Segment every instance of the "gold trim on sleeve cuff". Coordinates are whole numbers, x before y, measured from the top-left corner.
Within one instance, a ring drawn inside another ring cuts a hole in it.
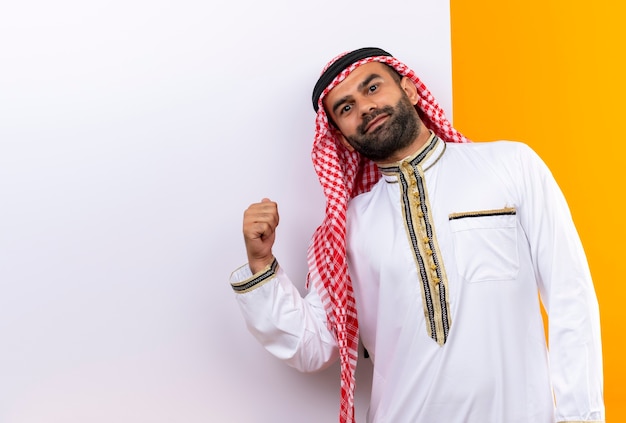
[[[244,281],[236,283],[231,283],[233,290],[237,293],[242,294],[253,290],[261,286],[274,277],[278,268],[278,263],[275,257],[271,264],[270,264],[263,269]]]

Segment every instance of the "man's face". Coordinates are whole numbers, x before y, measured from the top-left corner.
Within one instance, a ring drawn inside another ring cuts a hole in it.
[[[355,70],[343,81],[329,92],[323,101],[325,109],[345,138],[346,143],[361,154],[376,162],[386,162],[397,152],[409,147],[416,139],[420,132],[420,120],[416,110],[404,87],[413,82],[406,80],[400,83],[393,77],[389,67],[376,61],[361,66]]]

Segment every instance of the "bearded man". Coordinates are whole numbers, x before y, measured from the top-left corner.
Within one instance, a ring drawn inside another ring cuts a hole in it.
[[[248,263],[233,273],[230,281],[249,328],[266,349],[300,371],[317,371],[341,359],[341,399],[340,422],[354,422],[354,376],[360,338],[373,362],[372,394],[367,419],[370,423],[600,422],[604,421],[602,359],[598,305],[586,258],[565,200],[548,168],[526,144],[508,141],[471,143],[451,125],[432,95],[411,69],[380,48],[363,48],[337,56],[325,67],[313,91],[313,105],[317,115],[312,160],[327,199],[325,219],[313,236],[308,255],[309,269],[306,298],[300,295],[271,252],[279,219],[277,204],[265,198],[245,211],[243,227]],[[540,298],[549,317],[549,349],[545,339]]]

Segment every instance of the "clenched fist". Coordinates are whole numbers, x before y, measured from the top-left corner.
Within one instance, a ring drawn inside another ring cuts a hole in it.
[[[253,274],[260,271],[274,260],[272,249],[275,239],[275,231],[279,221],[278,208],[277,203],[265,198],[260,203],[256,203],[249,206],[244,213],[243,226],[243,232],[248,259],[248,263]]]

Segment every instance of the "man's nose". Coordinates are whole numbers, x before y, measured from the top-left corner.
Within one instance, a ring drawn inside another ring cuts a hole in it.
[[[359,106],[359,110],[362,117],[363,117],[369,114],[378,107],[377,106],[376,104],[371,98],[365,97],[364,99],[360,101]]]

